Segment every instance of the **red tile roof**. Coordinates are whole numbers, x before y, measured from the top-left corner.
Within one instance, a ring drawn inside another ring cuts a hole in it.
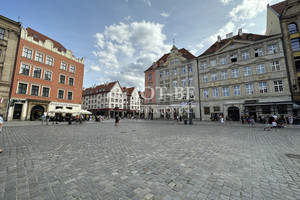
[[[115,82],[106,83],[108,84],[99,85],[95,87],[87,88],[84,90],[83,91],[82,96],[85,96],[93,94],[106,93],[110,92],[113,87],[117,82],[118,84],[118,81],[113,81]]]
[[[128,88],[124,87],[123,86],[122,91],[127,93],[127,95],[131,95],[135,88],[135,87]]]
[[[27,28],[26,28],[28,35],[28,36],[32,36],[34,40],[38,42],[39,41],[45,42],[45,40],[49,40],[53,42],[54,46],[54,47],[58,49],[58,51],[62,51],[66,52],[68,50],[65,47],[58,42],[38,32],[29,27]]]
[[[231,38],[227,39],[224,39],[219,42],[217,41],[203,53],[199,56],[202,56],[214,53],[216,52],[225,45],[233,39],[236,40],[252,41],[256,41],[261,40],[272,36],[259,35],[250,33],[243,33],[243,35],[242,36],[236,35]]]
[[[276,4],[269,6],[279,15],[281,15],[285,8],[287,3],[286,1],[281,1],[283,2],[280,2]]]
[[[191,59],[195,58],[195,56],[187,50],[185,48],[181,48],[183,49],[178,50],[182,55],[184,57],[187,59]],[[157,66],[156,67],[157,69],[160,65],[161,61],[166,62],[167,58],[170,54],[171,53],[166,53],[168,54],[164,54],[160,59],[155,62]],[[144,72],[152,70],[153,69],[153,65],[152,65]]]

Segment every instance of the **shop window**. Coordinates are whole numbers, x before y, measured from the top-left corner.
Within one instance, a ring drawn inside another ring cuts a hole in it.
[[[206,115],[210,115],[210,108],[208,107],[204,107],[204,114]]]

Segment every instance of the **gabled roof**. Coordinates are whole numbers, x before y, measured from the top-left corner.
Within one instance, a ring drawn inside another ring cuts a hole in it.
[[[58,42],[38,32],[29,27],[27,28],[26,28],[28,35],[28,36],[32,36],[34,40],[38,42],[40,41],[45,42],[47,40],[51,40],[49,41],[53,42],[54,47],[58,49],[58,51],[60,51],[61,53],[61,51],[65,52],[68,50],[65,47]]]
[[[195,58],[195,56],[187,50],[185,48],[181,48],[183,49],[178,50],[182,55],[184,57],[187,59],[191,59]],[[161,61],[166,62],[167,58],[170,54],[171,53],[166,53],[168,54],[164,54],[160,59],[155,62],[156,64],[156,68],[159,68],[160,66]],[[147,71],[149,71],[153,69],[153,65],[152,65],[146,70],[145,69],[145,73]]]
[[[127,95],[132,95],[133,90],[134,92],[135,87],[125,88],[127,87],[122,87],[122,91],[127,93]]]
[[[106,93],[110,92],[111,90],[118,81],[113,81],[115,82],[111,82],[106,84],[99,85],[95,87],[85,88],[87,89],[83,90],[82,96],[85,96],[93,94]]]
[[[287,3],[286,1],[281,1],[283,2],[280,2],[276,4],[269,6],[280,16],[281,15],[285,8]]]
[[[233,36],[232,38],[224,39],[219,42],[217,41],[203,53],[200,55],[198,56],[202,56],[215,53],[216,52],[224,46],[229,42],[232,40],[250,41],[256,41],[261,40],[272,36],[259,35],[250,33],[243,33],[241,36],[237,35]]]

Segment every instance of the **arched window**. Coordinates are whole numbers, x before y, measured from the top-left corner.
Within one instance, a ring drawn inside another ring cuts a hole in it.
[[[290,34],[297,33],[298,32],[297,27],[298,26],[294,23],[292,23],[288,25],[289,32]]]

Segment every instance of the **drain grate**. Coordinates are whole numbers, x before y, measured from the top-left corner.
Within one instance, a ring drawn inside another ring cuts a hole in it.
[[[300,155],[294,154],[284,154],[288,157],[291,158],[300,159]]]

